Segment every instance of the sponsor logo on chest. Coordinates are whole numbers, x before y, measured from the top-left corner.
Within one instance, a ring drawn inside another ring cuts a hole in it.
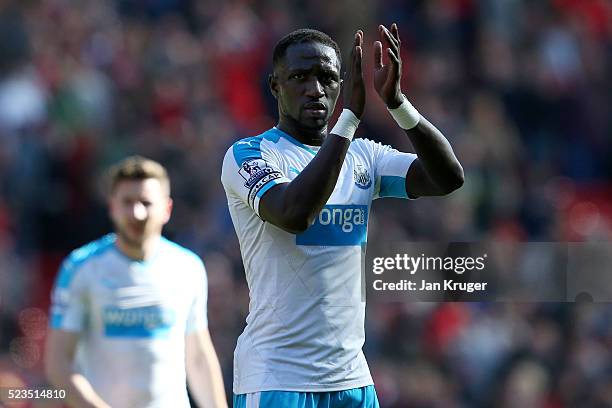
[[[107,337],[127,337],[146,338],[166,336],[176,321],[176,317],[174,311],[163,308],[159,305],[155,305],[142,307],[132,307],[126,308],[110,305],[103,308],[103,316],[104,332]]]
[[[326,205],[321,211],[313,224],[303,233],[296,235],[296,245],[319,246],[351,246],[360,245],[366,242],[367,238],[367,229],[368,209],[368,205]]]

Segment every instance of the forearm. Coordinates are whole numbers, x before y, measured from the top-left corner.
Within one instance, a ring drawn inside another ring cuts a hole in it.
[[[411,129],[405,130],[425,170],[432,181],[434,183],[443,190],[453,190],[462,185],[464,177],[462,166],[455,155],[449,142],[437,128],[424,118],[422,116],[417,125]]]
[[[311,224],[314,219],[319,213],[331,195],[335,187],[347,152],[351,142],[345,138],[330,134],[324,142],[321,148],[314,158],[288,186],[285,192],[283,206],[289,219],[305,220],[306,226]]]
[[[221,369],[216,354],[208,357],[197,360],[187,367],[187,375],[190,391],[197,403],[199,407],[226,408],[227,404]]]
[[[47,369],[47,376],[52,385],[58,389],[66,390],[66,402],[69,406],[77,408],[88,408],[92,407],[101,408],[110,407],[95,391],[89,381],[81,374],[74,372],[72,365],[67,362],[56,361],[51,367]]]

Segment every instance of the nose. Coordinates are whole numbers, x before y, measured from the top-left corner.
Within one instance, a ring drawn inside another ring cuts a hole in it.
[[[319,98],[323,96],[324,96],[324,89],[322,85],[318,79],[317,78],[313,78],[313,80],[307,82],[306,87],[306,95],[313,98]]]
[[[146,219],[147,215],[147,210],[145,206],[141,203],[135,203],[132,208],[132,217],[138,221],[143,221]]]

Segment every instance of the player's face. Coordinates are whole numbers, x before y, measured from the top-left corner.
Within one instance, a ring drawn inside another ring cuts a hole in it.
[[[119,238],[127,245],[137,248],[141,248],[148,238],[160,235],[163,227],[169,220],[172,207],[172,201],[162,183],[156,179],[151,178],[142,180],[127,180],[121,181],[116,185],[109,202],[110,214]]]
[[[301,127],[311,129],[320,129],[326,126],[328,121],[332,114],[340,91],[340,64],[333,48],[316,42],[307,42],[290,45],[287,49],[284,57],[275,68],[275,72],[270,81],[271,89],[278,102],[281,119],[288,119],[298,123]]]

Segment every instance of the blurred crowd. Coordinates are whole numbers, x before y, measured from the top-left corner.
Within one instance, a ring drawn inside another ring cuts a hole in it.
[[[99,177],[108,165],[133,152],[161,161],[170,171],[175,209],[165,235],[203,256],[210,277],[209,316],[211,333],[222,363],[228,392],[231,388],[232,352],[248,310],[248,295],[240,253],[220,181],[221,160],[227,148],[238,138],[259,134],[276,123],[276,105],[267,87],[272,48],[278,39],[295,28],[312,27],[329,33],[346,51],[357,28],[365,30],[366,79],[369,83],[378,24],[398,22],[404,63],[403,90],[422,114],[442,130],[454,147],[467,175],[464,187],[448,197],[410,201],[382,200],[373,206],[368,240],[406,241],[609,241],[612,237],[612,25],[612,4],[607,0],[352,0],[326,1],[230,0],[222,2],[187,0],[0,0],[0,384],[44,385],[41,359],[50,289],[61,259],[72,250],[111,230]],[[612,308],[604,303],[368,303],[366,352],[383,407],[544,407],[612,407]],[[369,87],[365,116],[357,134],[412,152],[411,144]]]

